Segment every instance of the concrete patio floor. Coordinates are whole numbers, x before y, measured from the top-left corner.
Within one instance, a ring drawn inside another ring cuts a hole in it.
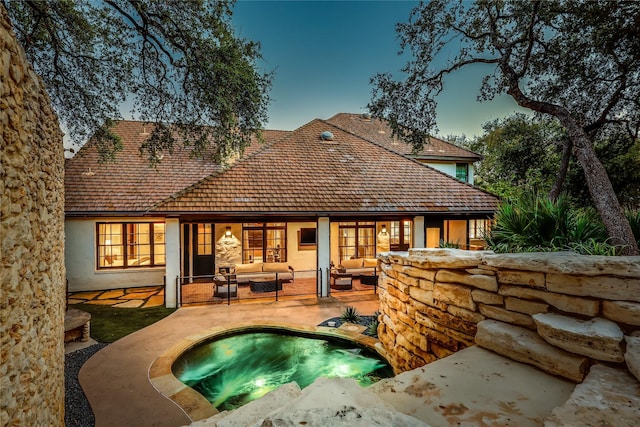
[[[209,328],[241,322],[280,322],[298,325],[317,325],[327,319],[340,316],[346,306],[355,306],[362,315],[372,315],[379,307],[378,295],[369,294],[317,299],[294,300],[223,305],[213,305],[182,308],[156,323],[112,343],[89,359],[80,370],[79,381],[90,403],[96,419],[96,426],[186,426],[192,422],[177,405],[157,392],[149,381],[149,368],[155,359],[181,339]]]

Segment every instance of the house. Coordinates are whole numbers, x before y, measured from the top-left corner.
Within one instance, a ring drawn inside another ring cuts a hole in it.
[[[474,183],[474,163],[482,159],[480,155],[437,138],[430,136],[421,151],[414,153],[411,145],[392,135],[392,130],[386,121],[379,119],[373,118],[367,113],[361,114],[339,113],[326,121],[368,140],[373,141],[391,150],[415,159],[447,174],[455,177],[463,182]]]
[[[254,143],[243,156],[226,169],[209,161],[191,158],[186,150],[178,148],[171,154],[166,154],[156,170],[139,155],[138,148],[149,133],[142,122],[118,121],[113,131],[121,136],[124,147],[114,163],[100,164],[94,144],[90,140],[66,165],[65,188],[66,238],[65,259],[70,291],[93,290],[163,284],[166,280],[166,298],[168,307],[176,304],[175,279],[213,274],[219,269],[260,262],[285,262],[297,271],[328,271],[330,265],[354,258],[374,258],[379,252],[417,247],[437,247],[441,240],[456,242],[465,247],[472,246],[497,207],[496,197],[376,142],[359,136],[327,121],[316,119],[291,132],[264,131],[265,144]],[[328,286],[326,274],[321,276],[320,288],[325,296]]]

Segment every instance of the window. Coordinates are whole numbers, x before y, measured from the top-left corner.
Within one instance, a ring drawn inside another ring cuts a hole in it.
[[[197,224],[197,255],[212,255],[213,250],[212,241],[212,224]]]
[[[468,182],[468,171],[469,165],[465,163],[457,163],[456,166],[456,178],[461,181],[466,182]]]
[[[472,219],[468,221],[469,227],[469,239],[483,239],[486,232],[488,232],[490,228],[491,220],[485,219]]]
[[[371,258],[375,257],[376,249],[375,222],[341,222],[339,225],[339,253],[340,261],[355,258]]]
[[[260,262],[284,262],[287,260],[286,247],[286,223],[245,223],[243,226],[243,245],[242,249],[243,257],[243,263]]]
[[[99,269],[149,267],[165,265],[166,261],[165,254],[165,223],[97,223],[97,264]]]

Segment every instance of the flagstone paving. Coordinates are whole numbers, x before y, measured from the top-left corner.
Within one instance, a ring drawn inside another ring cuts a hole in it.
[[[151,307],[164,306],[165,302],[164,297],[164,286],[144,286],[146,287],[118,289],[112,290],[68,293],[68,304],[72,305],[77,304],[87,304],[111,306],[121,308],[147,308]]]

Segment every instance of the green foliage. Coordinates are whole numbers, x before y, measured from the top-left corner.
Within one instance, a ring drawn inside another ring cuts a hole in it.
[[[377,337],[379,324],[380,324],[379,318],[380,316],[380,312],[376,311],[373,316],[373,318],[371,322],[367,325],[367,334],[374,337]]]
[[[636,209],[626,208],[625,211],[625,215],[630,224],[632,230],[635,238],[640,247],[640,209]]]
[[[53,105],[70,137],[78,145],[104,126],[108,120],[121,118],[120,111],[124,103],[130,107],[133,118],[159,125],[144,145],[144,152],[151,162],[158,161],[161,151],[171,151],[176,136],[197,155],[220,159],[233,150],[242,150],[265,123],[271,75],[259,72],[255,64],[260,58],[259,44],[236,37],[231,24],[232,1],[114,1],[110,0],[94,1],[73,0],[53,1],[4,0],[12,26],[31,63],[44,82]],[[100,146],[103,160],[110,160],[120,147],[105,133],[98,131],[95,138],[108,137]]]
[[[566,114],[592,131],[607,129],[637,130],[640,119],[640,98],[637,93],[640,77],[637,69],[640,53],[637,21],[628,17],[640,15],[640,3],[631,1],[619,2],[598,1],[578,2],[567,0],[536,2],[493,0],[471,2],[466,0],[432,0],[419,4],[412,12],[407,22],[399,23],[397,29],[402,51],[410,57],[400,73],[381,73],[372,78],[374,92],[369,107],[374,116],[387,118],[396,133],[421,148],[425,141],[422,136],[436,129],[437,96],[442,90],[448,75],[477,64],[483,64],[476,69],[485,73],[478,95],[478,100],[489,101],[505,92],[523,107],[555,117]]]
[[[484,124],[485,134],[465,144],[470,149],[482,155],[484,159],[476,165],[475,184],[502,197],[512,198],[524,193],[547,192],[551,189],[558,171],[561,155],[561,144],[567,137],[557,121],[551,120],[537,120],[521,113],[502,119],[498,119]]]
[[[573,242],[568,245],[568,248],[578,253],[586,255],[594,255],[613,256],[617,255],[618,251],[616,247],[609,244],[605,242],[600,242],[592,238],[582,242]]]
[[[484,73],[478,96],[482,102],[507,93],[520,106],[544,117],[557,119],[564,129],[581,168],[592,199],[612,240],[621,245],[624,255],[640,254],[635,241],[630,238],[628,224],[621,212],[619,201],[594,147],[596,142],[605,141],[612,135],[623,134],[636,143],[640,130],[640,72],[640,40],[637,20],[628,18],[640,16],[640,1],[579,1],[567,0],[545,1],[495,0],[431,0],[419,4],[412,12],[407,22],[398,24],[397,29],[403,54],[409,59],[399,73],[386,72],[374,76],[371,81],[374,86],[372,99],[368,106],[374,117],[387,119],[394,133],[412,144],[415,151],[420,151],[427,140],[423,137],[436,129],[437,96],[442,92],[447,75],[475,66]],[[520,131],[520,137],[505,155],[514,154],[513,163],[521,168],[506,180],[522,180],[534,187],[543,187],[551,175],[540,168],[527,169],[528,163],[546,151],[544,141]],[[632,162],[638,157],[625,155],[615,161]],[[509,190],[502,176],[496,189]],[[637,188],[628,187],[632,193],[637,193]]]
[[[495,223],[486,239],[488,248],[500,253],[513,252],[554,251],[571,250],[579,253],[593,255],[616,255],[621,249],[608,243],[604,227],[593,210],[572,209],[566,197],[560,197],[556,203],[545,197],[537,195],[522,195],[519,199],[502,202],[495,218]],[[628,216],[638,216],[637,211],[628,211]]]
[[[108,119],[105,124],[96,130],[94,137],[97,142],[97,148],[100,162],[114,162],[116,158],[116,153],[124,148],[123,147],[121,139],[119,136],[112,132],[111,128],[115,125],[114,121]]]
[[[462,246],[463,245],[458,242],[444,241],[442,238],[439,243],[439,248],[447,248],[460,249]]]
[[[533,117],[519,113],[502,119],[498,119],[484,124],[485,134],[469,141],[464,140],[460,145],[482,155],[483,159],[475,165],[475,185],[504,198],[517,198],[524,193],[549,193],[556,179],[561,159],[562,145],[566,139],[566,132],[557,121]],[[602,137],[597,140],[594,148],[607,172],[616,195],[622,204],[638,204],[640,200],[640,188],[637,184],[640,180],[640,140],[635,140],[624,134],[614,133]],[[592,205],[591,196],[582,169],[575,159],[571,157],[562,191],[574,206],[587,207]]]
[[[71,305],[70,307],[85,311],[91,314],[91,336],[99,342],[106,343],[112,343],[125,336],[154,323],[173,313],[177,309],[173,309],[162,307],[157,307],[132,309],[86,304]]]
[[[354,323],[359,323],[360,319],[360,315],[355,307],[351,306],[347,306],[344,310],[341,316],[341,320],[345,322]]]

